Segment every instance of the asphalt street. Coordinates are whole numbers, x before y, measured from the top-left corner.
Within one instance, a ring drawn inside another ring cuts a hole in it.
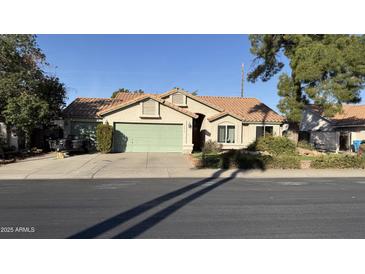
[[[172,178],[154,179],[35,180],[0,180],[0,238],[153,238],[157,239],[172,238],[244,238],[365,238],[365,178],[333,178],[267,179],[221,178],[212,177],[203,179]]]

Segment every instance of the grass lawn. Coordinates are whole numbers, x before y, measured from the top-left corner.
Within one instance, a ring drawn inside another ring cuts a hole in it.
[[[201,152],[193,152],[192,155],[195,159],[196,158],[201,159],[203,153]]]
[[[304,155],[299,155],[298,158],[299,156],[300,160],[316,160],[314,159],[318,158],[318,156],[314,156]]]

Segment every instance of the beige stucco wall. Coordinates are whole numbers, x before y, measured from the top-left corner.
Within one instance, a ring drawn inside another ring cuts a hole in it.
[[[217,141],[218,135],[218,126],[221,125],[234,125],[235,127],[235,143],[229,144],[222,144],[224,150],[225,149],[237,149],[242,148],[244,147],[242,141],[242,122],[239,120],[233,117],[227,115],[210,123],[211,134],[210,139],[214,141]]]
[[[221,118],[214,121],[210,125],[212,134],[211,135],[211,140],[217,141],[218,135],[218,125],[235,125],[235,144],[223,144],[223,149],[236,149],[245,148],[249,145],[256,140],[256,126],[263,126],[263,124],[244,124],[239,120],[233,117],[227,115],[227,116]],[[273,132],[274,136],[281,136],[281,126],[277,124],[267,124],[266,122],[265,126],[273,126]]]
[[[211,139],[212,139],[212,126],[210,122],[209,123],[208,118],[215,115],[219,113],[220,112],[216,110],[193,99],[189,98],[191,97],[186,97],[186,107],[182,107],[185,109],[190,111],[191,112],[199,114],[199,113],[205,115],[205,116],[202,122],[201,131],[205,130],[205,140],[207,141]],[[172,104],[172,97],[171,95],[167,97],[164,99]]]
[[[205,140],[208,141],[208,140],[217,141],[218,135],[218,125],[235,125],[235,144],[222,144],[223,149],[236,149],[245,148],[254,141],[256,140],[256,126],[262,126],[264,125],[259,123],[255,124],[242,124],[241,120],[235,118],[227,115],[209,123],[208,118],[217,114],[220,112],[193,99],[186,97],[186,109],[194,113],[200,113],[205,115],[204,119],[202,123],[201,131],[205,129],[206,133]],[[281,126],[277,124],[270,124],[266,123],[265,126],[273,126],[274,136],[281,136]],[[172,99],[171,95],[165,98],[168,102],[172,103]]]
[[[267,123],[263,124],[257,123],[252,123],[250,124],[244,124],[243,127],[243,146],[246,147],[256,140],[256,127],[261,126],[272,126],[273,128],[273,135],[276,136],[282,136],[281,127],[279,124],[271,124]]]
[[[193,118],[177,111],[173,109],[162,104],[158,103],[159,109],[160,118],[141,118],[142,110],[142,106],[140,101],[136,103],[131,105],[124,108],[108,114],[103,117],[103,123],[108,122],[111,126],[116,122],[142,123],[157,124],[182,124],[183,130],[183,153],[191,153],[193,148],[192,139],[192,130]]]

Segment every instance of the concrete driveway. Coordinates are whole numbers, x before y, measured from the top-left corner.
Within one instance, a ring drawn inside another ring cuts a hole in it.
[[[16,163],[0,166],[0,179],[41,179],[64,178],[113,178],[158,177],[169,177],[176,172],[182,172],[190,170],[192,166],[186,155],[179,153],[116,153],[114,154],[94,154],[78,155],[62,159],[51,158],[38,160],[22,161]]]

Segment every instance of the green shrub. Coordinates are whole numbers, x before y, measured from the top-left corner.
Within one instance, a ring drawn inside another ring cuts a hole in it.
[[[203,153],[202,156],[202,166],[208,168],[216,168],[227,169],[232,167],[236,167],[236,156],[237,152],[234,150],[230,150],[220,154],[215,153],[213,154],[209,154]]]
[[[248,145],[246,149],[249,151],[257,151],[257,140],[254,141],[250,144]]]
[[[281,169],[299,169],[301,165],[301,162],[299,157],[297,156],[287,155],[283,155],[281,156],[267,157],[265,160],[265,164],[266,168]]]
[[[296,145],[290,140],[286,137],[282,137],[266,136],[268,137],[263,137],[258,139],[256,147],[256,150],[261,151],[266,151],[273,155],[295,155],[296,153]]]
[[[222,144],[217,143],[216,141],[208,140],[204,145],[202,149],[202,152],[208,154],[216,154],[221,152],[222,150]]]
[[[350,155],[330,154],[326,155],[325,155],[318,157],[311,162],[311,167],[319,169],[324,168],[338,168],[342,169],[347,168],[365,168],[365,157],[362,157]]]
[[[113,131],[113,127],[107,123],[105,124],[98,124],[96,130],[96,136],[97,146],[97,150],[103,153],[108,153],[111,151],[112,145]]]
[[[235,156],[234,161],[235,167],[239,168],[240,169],[265,169],[266,167],[266,159],[271,156],[267,156],[255,155],[247,154],[243,154],[238,152]]]
[[[285,155],[281,156],[255,155],[244,153],[238,150],[232,150],[219,154],[202,154],[202,167],[209,168],[218,168],[227,169],[233,167],[241,169],[261,169],[272,168],[289,169],[293,169],[300,168],[300,158],[297,156]]]
[[[221,156],[218,154],[209,154],[203,153],[202,156],[201,160],[202,162],[202,167],[209,168],[221,168]]]
[[[304,149],[313,150],[315,149],[313,145],[308,142],[304,140],[302,140],[303,141],[299,141],[297,144],[297,147],[303,148]]]

